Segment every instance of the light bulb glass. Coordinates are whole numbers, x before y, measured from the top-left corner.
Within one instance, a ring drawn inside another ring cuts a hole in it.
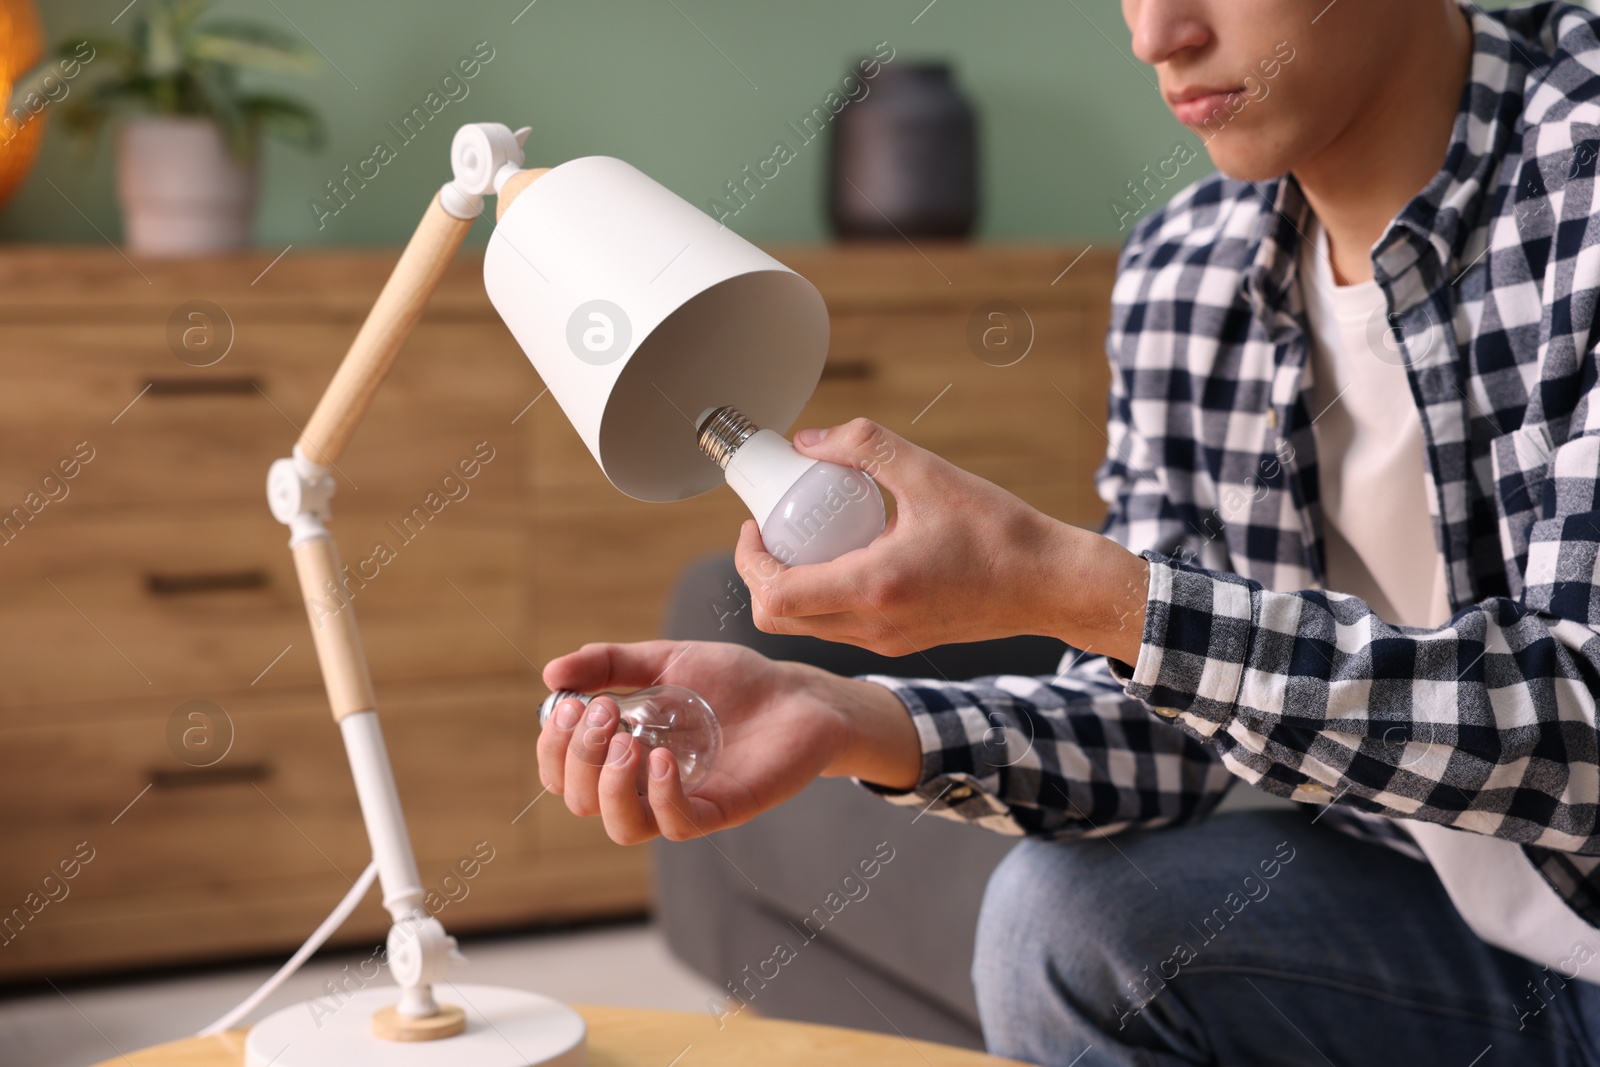
[[[645,749],[665,748],[674,754],[684,792],[691,792],[713,771],[721,746],[721,730],[713,709],[700,695],[682,686],[660,685],[625,694],[609,693],[589,695],[558,689],[545,699],[540,709],[540,723],[545,724],[558,702],[575,697],[585,705],[602,694],[616,701],[620,712],[620,729],[626,731]],[[637,762],[636,790],[642,795],[646,793],[649,778],[648,755],[646,751]]]
[[[697,441],[701,450],[724,470],[728,484],[743,499],[760,525],[764,547],[782,563],[790,566],[826,562],[871,543],[886,527],[886,510],[876,482],[863,470],[805,457],[777,432],[759,429],[737,409],[724,407],[707,410],[699,420]]]
[[[884,502],[875,483],[864,471],[820,460],[797,479],[760,526],[765,549],[785,565],[800,565],[830,561],[845,553],[870,544],[886,527]]]

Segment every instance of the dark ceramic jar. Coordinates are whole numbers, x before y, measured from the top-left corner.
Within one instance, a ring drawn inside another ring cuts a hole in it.
[[[847,238],[960,238],[971,234],[978,213],[976,117],[953,83],[951,68],[943,63],[885,64],[871,81],[868,95],[844,108],[832,126],[828,214],[836,235]]]

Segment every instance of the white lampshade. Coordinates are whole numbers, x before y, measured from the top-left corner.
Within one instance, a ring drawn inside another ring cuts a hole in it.
[[[614,486],[632,498],[673,502],[722,485],[724,474],[697,449],[695,420],[708,408],[734,405],[760,426],[786,432],[813,393],[825,361],[830,331],[821,294],[803,278],[627,163],[597,155],[568,161],[542,176],[516,198],[499,222],[486,250],[483,279],[493,304]]]

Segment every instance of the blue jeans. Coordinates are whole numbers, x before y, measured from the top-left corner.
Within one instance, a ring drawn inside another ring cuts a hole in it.
[[[1235,1067],[1600,1065],[1600,986],[1550,970],[1482,942],[1464,924],[1428,865],[1313,823],[1309,811],[1255,811],[1218,815],[1197,826],[1070,843],[1025,840],[994,871],[980,916],[973,974],[985,1037],[993,1053],[1056,1067],[1220,1064]]]

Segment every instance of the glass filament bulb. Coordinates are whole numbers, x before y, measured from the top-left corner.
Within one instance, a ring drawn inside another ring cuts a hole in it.
[[[568,690],[558,690],[550,694],[541,705],[539,714],[541,726],[546,723],[558,702],[574,697],[586,705],[597,696],[608,696],[616,702],[620,711],[620,730],[624,730],[646,749],[665,748],[675,756],[684,792],[691,792],[711,773],[721,748],[721,730],[712,708],[700,695],[683,686],[659,685],[629,693],[583,694]],[[641,796],[647,792],[649,751],[640,754],[636,787]]]

